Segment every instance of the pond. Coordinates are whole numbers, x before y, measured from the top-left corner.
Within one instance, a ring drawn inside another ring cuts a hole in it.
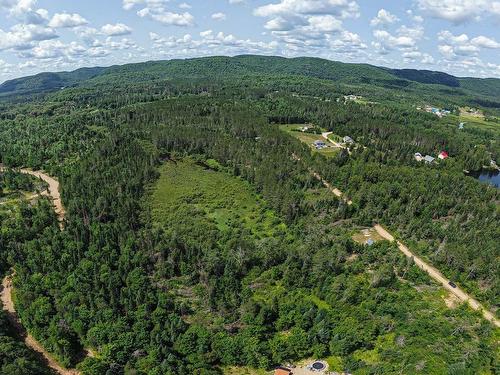
[[[484,183],[490,184],[491,185],[497,188],[500,188],[500,171],[498,170],[483,170],[479,171],[470,173],[470,177],[471,176],[475,178]]]

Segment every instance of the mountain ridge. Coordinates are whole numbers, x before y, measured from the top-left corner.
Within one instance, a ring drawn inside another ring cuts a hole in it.
[[[392,89],[399,89],[416,86],[440,85],[445,93],[448,88],[456,90],[460,89],[472,94],[482,96],[480,100],[494,107],[500,106],[497,102],[500,95],[500,78],[490,78],[456,77],[447,73],[437,71],[410,69],[394,69],[362,63],[346,63],[313,57],[304,57],[288,58],[276,56],[240,55],[235,57],[215,56],[186,59],[159,60],[104,67],[89,67],[67,72],[46,72],[5,81],[0,86],[0,96],[6,97],[48,93],[67,87],[79,87],[88,82],[98,83],[118,74],[123,81],[139,82],[179,78],[227,78],[246,74],[253,75],[285,75],[315,78],[347,85],[370,85]]]

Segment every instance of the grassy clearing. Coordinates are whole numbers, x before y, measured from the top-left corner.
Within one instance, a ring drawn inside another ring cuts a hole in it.
[[[279,128],[284,131],[308,145],[311,149],[314,152],[322,154],[328,157],[331,157],[335,155],[339,152],[339,148],[335,147],[323,138],[321,134],[316,134],[298,131],[296,130],[303,125],[295,125],[280,125]],[[328,147],[318,150],[313,146],[313,143],[318,140],[324,141]]]
[[[187,220],[191,217],[209,221],[221,232],[226,232],[236,228],[248,230],[258,238],[271,237],[278,231],[286,230],[285,226],[272,211],[266,208],[263,200],[257,196],[248,183],[240,178],[236,178],[224,172],[217,171],[206,166],[197,165],[193,160],[187,159],[179,162],[169,162],[163,165],[160,170],[161,176],[154,189],[152,196],[152,214],[153,222],[167,228],[174,220],[174,212],[184,212]]]
[[[352,239],[356,242],[360,244],[366,244],[366,242],[370,239],[374,241],[375,242],[383,241],[384,239],[383,237],[379,235],[377,231],[373,228],[366,228],[352,235]]]
[[[448,116],[449,119],[453,119],[456,123],[457,127],[460,122],[465,123],[464,130],[467,130],[468,128],[472,128],[484,130],[491,131],[500,136],[500,122],[498,121],[487,120],[483,117],[476,116],[468,114],[461,114],[460,116],[456,116],[452,115]]]

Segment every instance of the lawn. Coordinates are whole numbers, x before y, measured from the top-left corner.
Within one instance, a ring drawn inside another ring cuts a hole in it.
[[[449,119],[455,119],[457,126],[461,122],[465,123],[464,130],[467,130],[469,128],[474,128],[491,131],[495,133],[495,135],[500,136],[500,122],[497,118],[496,121],[489,120],[488,122],[484,117],[480,117],[468,114],[461,114],[460,116],[456,116],[452,115],[448,116]]]
[[[370,239],[374,241],[375,242],[382,241],[385,239],[379,235],[377,231],[373,228],[367,228],[353,234],[352,239],[356,242],[362,244],[366,244],[366,242]]]
[[[202,166],[189,158],[181,161],[165,163],[160,169],[160,177],[152,193],[152,214],[153,222],[167,228],[175,222],[174,215],[184,211],[187,220],[196,218],[212,224],[221,232],[226,232],[236,228],[248,230],[258,238],[271,237],[278,231],[286,230],[285,226],[272,210],[268,209],[264,201],[258,196],[247,182],[228,173],[216,170],[207,166],[217,167],[216,163],[209,162]]]
[[[291,125],[279,125],[280,129],[286,132],[309,146],[313,152],[319,153],[329,157],[333,156],[339,152],[339,148],[335,147],[319,134],[297,131],[302,125],[293,124]],[[318,140],[324,141],[328,147],[318,150],[313,146],[313,143]]]

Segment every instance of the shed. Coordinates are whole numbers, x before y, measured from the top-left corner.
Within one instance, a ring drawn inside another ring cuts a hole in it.
[[[427,155],[424,157],[424,161],[427,163],[433,163],[435,160],[435,158],[429,155]]]
[[[354,141],[351,137],[347,136],[343,137],[343,142],[346,143],[354,143]]]

